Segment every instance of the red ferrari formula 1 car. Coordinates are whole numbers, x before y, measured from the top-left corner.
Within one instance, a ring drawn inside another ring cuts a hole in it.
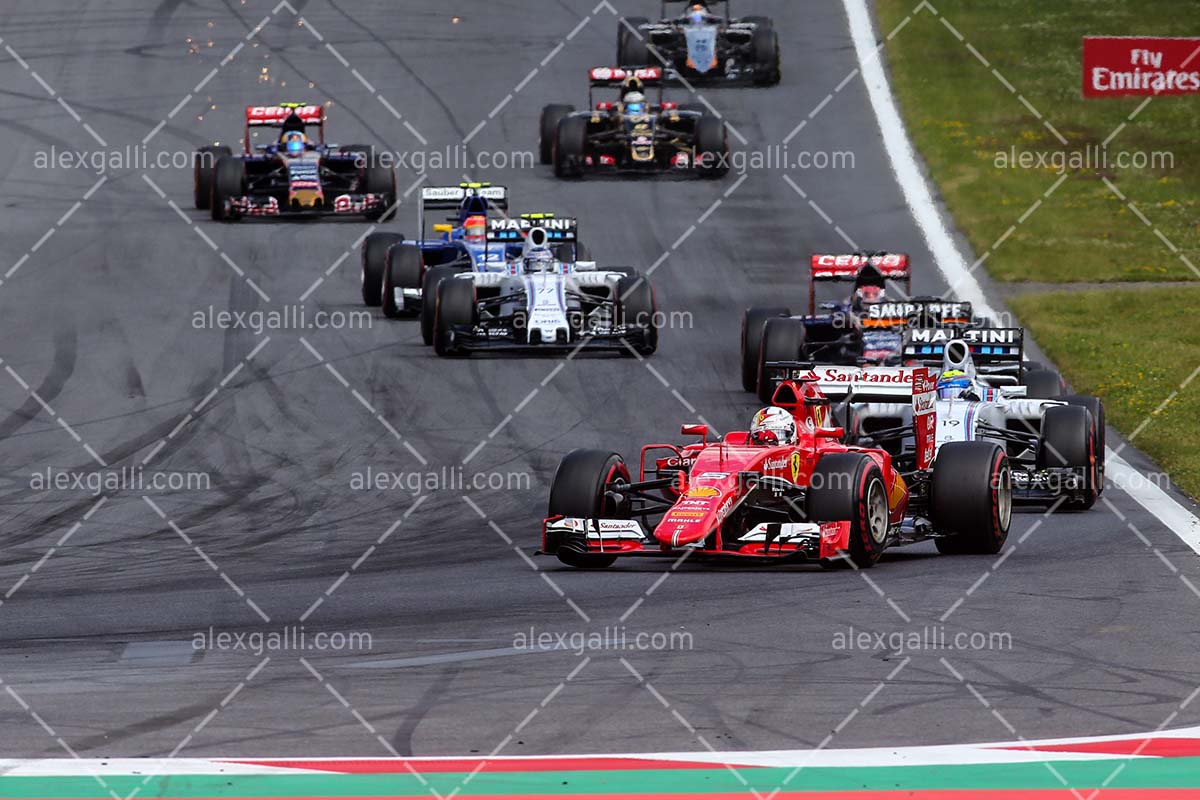
[[[833,427],[830,403],[814,382],[786,380],[772,398],[776,408],[761,410],[755,419],[784,410],[796,421],[790,442],[759,442],[747,431],[727,433],[720,441],[709,441],[706,425],[683,425],[682,434],[702,437],[700,442],[685,445],[649,444],[643,447],[636,481],[621,456],[608,451],[583,449],[570,452],[562,461],[553,481],[540,554],[553,555],[572,567],[602,568],[623,556],[679,556],[688,551],[707,557],[814,561],[829,567],[848,560],[861,569],[872,566],[887,547],[932,538],[943,553],[997,553],[1006,539],[1011,517],[1011,472],[1004,449],[993,443],[974,441],[943,444],[934,462],[935,383],[924,366],[911,369],[911,380],[890,389],[911,396],[916,447],[912,455],[896,457],[881,449],[843,445],[843,428]]]

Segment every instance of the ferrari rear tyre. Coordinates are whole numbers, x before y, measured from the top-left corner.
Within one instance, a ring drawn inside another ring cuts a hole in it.
[[[198,149],[194,156],[194,203],[196,208],[202,210],[209,210],[211,206],[213,181],[216,163],[221,157],[233,155],[231,149],[227,146],[206,146]]]
[[[776,387],[767,373],[766,363],[780,361],[794,361],[800,358],[805,342],[805,324],[800,320],[783,317],[766,319],[762,329],[762,339],[757,366],[757,391],[759,399],[766,404],[771,403]]]
[[[751,307],[744,312],[741,336],[741,374],[743,388],[749,392],[756,392],[758,383],[759,356],[763,335],[763,329],[767,320],[776,317],[791,317],[791,310],[785,307]]]
[[[549,502],[549,515],[590,519],[605,518],[621,518],[622,510],[615,507],[607,495],[609,487],[615,481],[630,482],[629,470],[620,455],[609,451],[589,449],[577,449],[567,454],[560,464],[552,483]],[[560,561],[570,566],[580,568],[606,568],[616,560],[616,556],[560,550],[556,554]]]
[[[553,163],[554,142],[560,120],[575,111],[575,106],[566,104],[551,104],[545,106],[541,111],[539,130],[539,157],[540,163],[548,165]]]
[[[405,305],[403,295],[398,299],[396,290],[419,289],[423,278],[423,266],[420,248],[411,243],[399,243],[391,247],[386,253],[386,264],[381,295],[381,307],[385,317],[394,318],[412,315],[413,311]]]
[[[947,442],[941,446],[934,463],[930,502],[932,521],[938,537],[934,540],[939,552],[946,554],[994,554],[999,552],[1006,541],[1011,521],[1012,505],[1011,472],[1007,457],[1002,447],[989,441]]]
[[[434,348],[437,355],[445,357],[466,356],[470,352],[458,346],[454,340],[454,328],[464,326],[474,326],[477,316],[476,294],[473,281],[453,279],[442,280],[435,293],[434,325]]]
[[[386,254],[391,247],[404,241],[403,235],[395,233],[375,233],[368,235],[361,248],[361,291],[363,303],[371,308],[381,306],[383,278],[387,263]]]
[[[890,526],[888,497],[881,470],[875,461],[862,453],[847,452],[826,454],[820,458],[813,470],[806,495],[806,515],[809,522],[851,521],[848,550],[844,556],[857,568],[869,568],[877,562],[888,542]]]

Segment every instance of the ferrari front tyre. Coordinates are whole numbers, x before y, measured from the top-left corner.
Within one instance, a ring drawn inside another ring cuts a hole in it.
[[[381,307],[384,315],[389,318],[397,318],[413,313],[406,307],[403,294],[397,299],[397,291],[419,289],[421,285],[424,270],[420,248],[412,243],[397,243],[388,250],[385,257],[386,262],[381,293]]]
[[[582,177],[586,156],[586,148],[588,125],[588,117],[568,116],[560,119],[555,136],[553,151],[554,174],[560,178]]]
[[[444,279],[449,278],[464,271],[458,268],[443,265],[433,267],[425,271],[420,285],[422,301],[420,313],[420,324],[422,339],[425,345],[432,345],[434,341],[434,330],[437,288]]]
[[[1006,541],[1011,521],[1012,505],[1011,472],[1005,449],[994,443],[978,441],[944,443],[940,448],[933,466],[930,503],[932,522],[939,536],[934,540],[939,552],[946,554],[994,554],[999,552]]]
[[[210,205],[212,219],[218,221],[232,221],[240,218],[240,214],[228,206],[230,199],[245,196],[246,177],[245,162],[235,156],[223,156],[218,159],[214,169]]]
[[[762,329],[762,338],[757,367],[757,390],[759,399],[764,403],[771,404],[776,387],[768,373],[768,362],[795,361],[800,359],[804,347],[806,330],[802,320],[783,317],[766,319]]]
[[[758,383],[759,356],[763,335],[763,329],[767,320],[776,317],[791,317],[791,310],[785,307],[751,307],[744,312],[741,337],[741,375],[743,388],[749,392],[756,392]]]
[[[1100,484],[1098,463],[1104,453],[1096,451],[1096,423],[1089,409],[1082,405],[1051,406],[1044,414],[1036,463],[1038,468],[1059,468],[1082,469],[1086,478],[1082,499],[1068,499],[1059,507],[1069,510],[1085,510],[1092,507],[1099,495]]]
[[[730,154],[725,126],[722,120],[714,116],[704,115],[697,120],[695,131],[696,166],[703,177],[716,178],[726,175],[730,168]]]
[[[434,348],[437,355],[445,357],[464,356],[470,354],[454,341],[456,328],[473,327],[477,317],[477,308],[474,281],[450,278],[440,282],[435,293],[434,324]]]
[[[1030,398],[1043,399],[1057,399],[1062,393],[1063,384],[1060,374],[1055,370],[1048,368],[1031,371],[1027,371],[1025,376],[1026,396]]]
[[[378,232],[368,235],[362,246],[361,255],[361,291],[363,303],[371,308],[381,306],[383,277],[386,266],[386,254],[391,247],[404,241],[403,235],[394,233],[383,233]]]
[[[201,210],[210,210],[212,189],[216,163],[221,157],[233,155],[231,149],[226,146],[206,146],[198,149],[194,155],[194,207]]]
[[[639,341],[631,346],[641,356],[651,356],[657,349],[658,339],[658,319],[656,301],[653,287],[645,276],[628,276],[618,279],[616,291],[616,305],[618,322],[626,327],[627,331],[640,331],[642,335]]]
[[[628,483],[630,479],[628,468],[620,455],[605,450],[577,449],[567,454],[560,464],[553,480],[549,500],[548,515],[587,519],[618,518],[622,513],[608,496],[610,486],[617,481]],[[555,554],[563,563],[576,568],[607,568],[616,560],[616,556],[559,549]]]
[[[759,85],[774,85],[780,83],[781,77],[780,54],[778,36],[774,29],[768,25],[764,26],[760,24],[754,31],[751,42],[751,50],[755,68],[755,83]]]
[[[869,568],[877,562],[887,544],[890,525],[890,512],[887,493],[880,466],[866,454],[848,452],[824,454],[813,468],[805,500],[806,519],[811,522],[851,522],[848,550],[844,555],[858,568]]]
[[[623,67],[640,67],[649,66],[659,63],[650,50],[648,37],[639,27],[649,24],[649,19],[641,17],[630,17],[618,19],[617,50],[617,65]]]
[[[548,165],[553,163],[553,146],[559,123],[565,117],[575,111],[575,106],[567,104],[551,104],[543,107],[540,118],[539,131],[539,155],[540,163]]]

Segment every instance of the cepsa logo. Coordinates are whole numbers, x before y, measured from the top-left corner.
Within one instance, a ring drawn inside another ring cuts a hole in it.
[[[1200,93],[1200,38],[1093,36],[1083,38],[1083,97],[1088,98],[1135,96],[1184,95]]]

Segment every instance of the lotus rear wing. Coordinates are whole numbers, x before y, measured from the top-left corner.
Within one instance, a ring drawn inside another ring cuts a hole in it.
[[[589,70],[588,108],[595,108],[594,90],[598,88],[620,88],[628,78],[636,78],[646,88],[653,87],[657,88],[657,103],[661,106],[663,91],[663,67],[594,67]]]
[[[479,198],[478,213],[486,214],[488,210],[494,208],[505,212],[508,208],[508,191],[506,186],[495,186],[487,182],[465,182],[450,186],[425,186],[421,188],[420,201],[418,208],[418,223],[422,240],[426,234],[426,212],[433,210],[458,210],[466,199],[473,197]],[[457,216],[451,216],[446,221],[458,221]]]
[[[884,281],[902,282],[906,296],[911,294],[911,273],[909,255],[901,253],[873,252],[858,252],[839,254],[813,254],[810,259],[810,293],[809,314],[816,314],[816,283],[821,282],[857,282],[865,269],[870,268]]]
[[[1022,328],[913,328],[906,332],[902,349],[902,358],[905,363],[920,363],[940,370],[945,366],[962,369],[995,386],[1020,384],[1022,378],[1024,355],[1024,332]],[[961,342],[953,347],[951,342]]]

